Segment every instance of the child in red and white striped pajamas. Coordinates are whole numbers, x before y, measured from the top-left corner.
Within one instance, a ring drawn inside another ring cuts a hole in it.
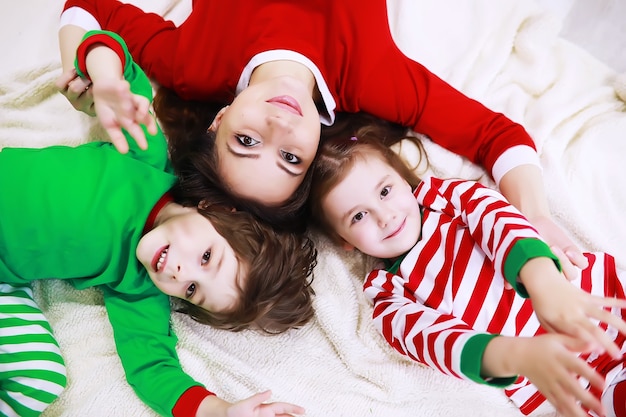
[[[400,157],[364,130],[352,137],[334,138],[323,143],[315,166],[311,203],[314,223],[340,245],[385,260],[385,267],[371,271],[364,283],[365,296],[373,302],[373,321],[390,345],[400,353],[451,376],[502,388],[523,414],[529,414],[548,399],[563,416],[603,415],[626,416],[626,372],[623,359],[626,324],[623,319],[625,271],[617,270],[613,256],[602,253],[586,253],[590,265],[569,282],[561,273],[559,259],[524,216],[495,191],[472,181],[430,178],[420,181]]]

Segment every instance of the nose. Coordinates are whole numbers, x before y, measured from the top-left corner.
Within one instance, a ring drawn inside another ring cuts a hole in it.
[[[391,220],[392,220],[396,217],[396,213],[391,208],[387,207],[381,207],[376,211],[378,211],[376,215],[378,220],[379,227],[383,228],[387,227],[387,226]]]
[[[279,115],[268,115],[266,121],[267,124],[272,131],[276,134],[282,134],[291,132],[292,128],[289,122],[286,118],[282,117]]]
[[[190,273],[189,268],[183,268],[178,264],[175,269],[171,275],[172,277],[172,282],[176,285],[182,285],[184,287],[193,281],[192,276],[193,274]]]
[[[178,282],[186,282],[190,280],[189,278],[190,274],[189,268],[182,268],[181,265],[177,265],[172,273],[172,280]]]

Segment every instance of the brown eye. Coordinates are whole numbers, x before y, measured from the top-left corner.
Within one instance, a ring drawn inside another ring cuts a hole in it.
[[[256,144],[260,143],[259,141],[249,136],[245,135],[236,135],[235,137],[242,146],[249,147],[255,146]]]
[[[280,152],[282,156],[285,161],[291,164],[296,165],[301,163],[301,159],[295,155],[291,153],[283,151]]]
[[[365,216],[365,212],[358,212],[358,213],[354,215],[351,221],[352,223],[356,223],[362,220]]]
[[[194,294],[196,290],[196,285],[194,284],[190,284],[187,289],[185,293],[185,297],[188,299],[190,299]]]
[[[206,265],[209,261],[210,260],[211,252],[212,251],[208,250],[203,253],[201,264],[204,265]]]

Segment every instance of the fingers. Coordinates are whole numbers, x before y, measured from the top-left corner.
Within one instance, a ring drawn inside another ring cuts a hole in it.
[[[570,416],[587,416],[588,414],[581,409],[580,405],[597,413],[597,415],[605,415],[604,410],[600,401],[588,388],[584,388],[578,381],[578,377],[584,378],[594,387],[601,391],[603,390],[605,381],[603,377],[580,357],[569,354],[561,359],[564,367],[556,370],[553,376],[557,384],[548,392],[546,397],[552,397],[549,401],[553,403],[558,410],[560,414]],[[584,351],[584,343],[577,339],[565,336],[560,338],[565,347],[572,352],[579,352]]]
[[[59,91],[63,91],[67,89],[69,84],[73,79],[77,77],[77,74],[75,69],[71,69],[71,70],[63,72],[55,81],[55,85]]]
[[[105,129],[110,138],[111,141],[115,147],[120,153],[125,154],[129,152],[129,146],[125,136],[120,129],[115,127]]]
[[[581,269],[585,269],[588,265],[588,259],[584,256],[582,252],[576,245],[571,245],[564,248],[565,254],[571,263],[575,266]]]
[[[568,386],[567,389],[580,403],[580,404],[588,409],[593,411],[598,415],[605,415],[605,411],[600,401],[588,388],[584,389],[580,384],[576,378],[569,378],[567,382]],[[590,384],[601,392],[603,391],[605,382],[603,377],[585,363],[579,360],[572,371],[588,380]],[[582,415],[587,415],[586,413]]]
[[[55,84],[57,88],[68,100],[75,109],[83,112],[91,116],[95,115],[93,107],[93,96],[90,88],[92,84],[89,80],[80,78],[74,69],[64,72],[56,79]]]
[[[559,247],[555,246],[551,246],[551,249],[556,256],[557,256],[559,260],[561,265],[562,271],[566,278],[571,281],[577,278],[579,271],[573,262],[566,255]]]
[[[243,401],[241,402],[243,403],[247,403],[247,405],[256,407],[260,405],[264,402],[270,399],[271,395],[271,390],[266,390],[266,391],[259,393],[256,394],[250,397]]]
[[[586,327],[592,332],[593,332],[597,340],[600,340],[601,344],[605,347],[607,351],[613,358],[618,359],[622,357],[619,347],[614,342],[601,327],[597,326],[590,322]],[[596,309],[595,313],[591,313],[590,316],[613,327],[621,333],[626,335],[626,322],[620,317],[602,309]],[[601,302],[606,305],[609,304],[616,304],[612,306],[619,307],[622,305],[622,300],[603,299]],[[616,301],[617,303],[610,301]]]
[[[305,412],[304,408],[290,403],[279,402],[263,404],[270,399],[272,391],[268,390],[257,394],[256,394],[238,403],[238,405],[243,407],[248,410],[253,410],[261,408],[271,413],[265,415],[272,415],[276,417],[290,417],[296,414],[304,414]]]
[[[305,409],[299,406],[287,403],[278,402],[270,404],[271,407],[276,416],[287,416],[291,417],[294,414],[298,414],[300,415],[305,414]]]

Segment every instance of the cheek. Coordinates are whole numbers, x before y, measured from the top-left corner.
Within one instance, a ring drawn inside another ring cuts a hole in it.
[[[362,248],[366,248],[372,244],[374,238],[374,234],[371,228],[367,225],[360,225],[351,228],[347,233],[348,238],[343,238],[354,246],[363,251]]]
[[[155,246],[154,241],[153,243],[153,238],[155,234],[154,229],[142,237],[139,242],[136,249],[136,257],[144,266],[149,265],[150,261],[151,253],[151,248]]]

